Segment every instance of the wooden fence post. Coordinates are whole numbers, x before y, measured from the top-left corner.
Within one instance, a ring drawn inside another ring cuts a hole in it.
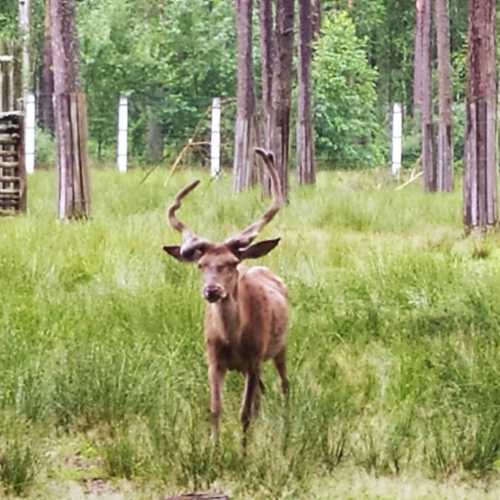
[[[79,92],[54,94],[54,108],[56,116],[56,125],[59,129],[57,145],[60,177],[59,178],[59,219],[76,218],[88,218],[90,213],[90,193],[87,154],[87,118],[85,94]]]
[[[211,146],[210,150],[211,166],[211,176],[215,177],[219,175],[221,166],[220,165],[220,130],[221,108],[221,102],[220,98],[214,98],[212,104],[211,136]]]
[[[117,152],[117,161],[119,172],[126,172],[128,164],[128,146],[127,142],[128,136],[128,98],[122,95],[119,100],[118,119],[118,129]]]
[[[394,103],[393,107],[392,128],[392,173],[395,177],[399,178],[401,168],[402,158],[402,107],[400,103]]]

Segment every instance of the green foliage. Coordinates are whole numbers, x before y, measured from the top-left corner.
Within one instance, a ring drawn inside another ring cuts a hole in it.
[[[17,33],[17,25],[18,21],[17,17],[18,9],[18,2],[15,0],[2,0],[2,5],[0,5],[0,40],[15,40]]]
[[[54,139],[50,133],[40,128],[37,128],[36,133],[36,159],[38,167],[47,167],[55,164],[56,160],[56,156],[55,143]]]
[[[91,134],[98,144],[99,151],[114,144],[116,131],[116,111],[119,94],[130,95],[131,153],[137,157],[143,156],[146,131],[150,117],[159,118],[167,144],[184,142],[214,96],[233,95],[235,78],[233,14],[223,0],[173,0],[162,13],[159,6],[139,0],[111,0],[99,1],[87,0],[81,3],[78,13],[82,61],[82,72],[85,88],[89,95]]]
[[[29,429],[29,425],[11,415],[4,413],[2,421],[0,425],[0,496],[3,491],[8,494],[12,494],[19,496],[27,493],[35,478],[36,471],[39,458],[32,442],[26,439],[26,433]]]
[[[317,151],[320,156],[326,156],[337,165],[345,167],[359,167],[380,164],[383,160],[383,135],[376,113],[377,94],[375,84],[377,77],[377,71],[369,66],[366,54],[366,42],[356,36],[354,24],[347,13],[341,11],[324,19],[322,35],[316,45],[313,68],[315,91],[315,125],[317,133]]]

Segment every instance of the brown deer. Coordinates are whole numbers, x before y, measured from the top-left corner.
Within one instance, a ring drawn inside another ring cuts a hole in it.
[[[212,435],[217,440],[222,406],[222,390],[226,370],[237,370],[245,375],[245,386],[240,416],[244,434],[243,441],[245,446],[246,435],[251,419],[257,415],[260,399],[260,393],[264,388],[260,378],[261,362],[272,359],[281,379],[282,391],[287,398],[289,386],[286,367],[286,334],[288,318],[287,289],[283,282],[267,268],[259,266],[248,267],[241,265],[242,260],[262,257],[278,245],[280,238],[252,243],[264,226],[272,220],[283,204],[278,175],[275,169],[273,154],[257,147],[256,151],[263,159],[269,174],[273,199],[271,205],[261,218],[254,222],[238,234],[220,243],[213,243],[197,236],[174,215],[180,207],[182,199],[198,185],[199,181],[193,182],[178,193],[173,204],[167,209],[168,220],[172,227],[182,234],[183,242],[181,246],[165,246],[164,250],[179,261],[197,263],[203,278],[202,295],[207,302],[204,329],[209,370],[208,375],[211,393],[211,411]]]

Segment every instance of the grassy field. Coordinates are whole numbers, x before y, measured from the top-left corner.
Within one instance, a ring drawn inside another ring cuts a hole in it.
[[[461,221],[461,194],[424,196],[417,185],[397,192],[381,173],[321,173],[317,188],[293,189],[291,202],[263,234],[283,237],[280,247],[261,261],[282,276],[290,288],[292,315],[289,342],[289,366],[292,394],[288,415],[284,408],[277,377],[269,365],[263,374],[267,389],[259,419],[253,429],[247,456],[241,455],[238,413],[243,380],[236,373],[227,377],[221,446],[215,450],[209,438],[208,389],[201,328],[203,309],[196,266],[180,265],[162,253],[162,244],[178,242],[178,236],[165,225],[164,206],[180,186],[199,175],[206,181],[185,203],[181,217],[206,237],[218,239],[238,230],[263,210],[258,192],[232,197],[229,177],[211,184],[202,172],[184,171],[164,186],[165,174],[156,173],[141,186],[142,171],[123,176],[111,171],[93,171],[93,218],[87,223],[60,224],[56,219],[55,176],[43,171],[30,178],[28,216],[0,219],[0,487],[6,496],[51,499],[80,498],[101,492],[103,498],[149,499],[197,489],[227,492],[234,499],[500,498],[500,239],[496,236],[464,239]]]

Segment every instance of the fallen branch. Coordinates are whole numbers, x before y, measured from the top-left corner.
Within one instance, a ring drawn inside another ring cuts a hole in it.
[[[396,191],[404,189],[406,187],[415,181],[424,174],[422,170],[414,175],[407,181],[401,185],[395,188]]]
[[[165,181],[164,186],[167,186],[168,183],[171,177],[172,177],[186,152],[192,147],[196,147],[197,146],[211,144],[208,142],[194,142],[190,139],[184,146],[174,162],[170,169],[170,173]]]

